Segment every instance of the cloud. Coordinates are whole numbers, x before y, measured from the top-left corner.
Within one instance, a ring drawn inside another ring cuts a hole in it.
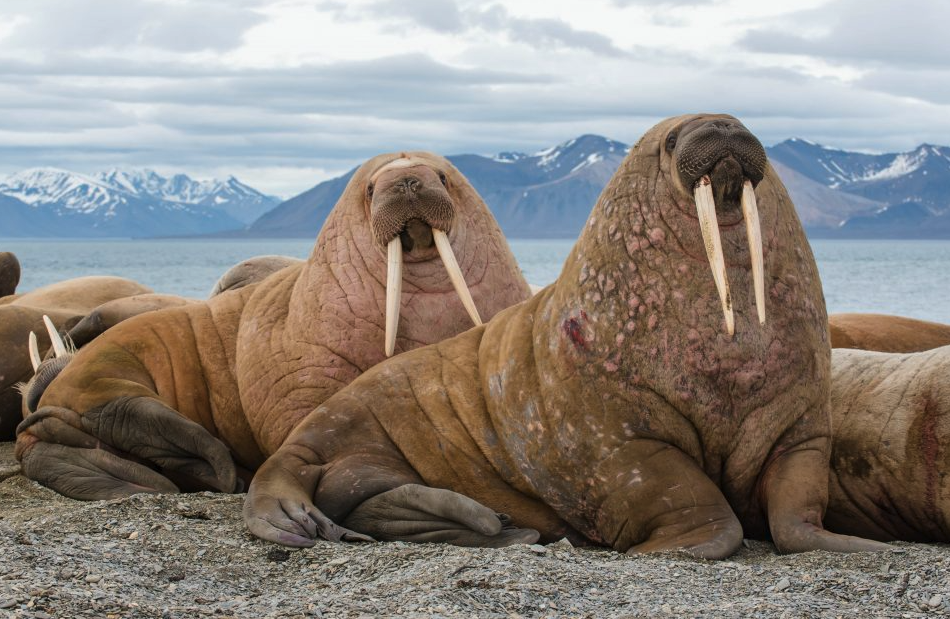
[[[907,0],[903,2],[868,2],[864,0],[838,0],[826,6],[782,17],[781,22],[750,31],[740,42],[743,47],[754,52],[800,55],[864,65],[917,65],[924,64],[945,66],[950,58],[950,39],[945,31],[950,20],[950,3],[927,0]]]
[[[80,3],[69,0],[15,0],[4,3],[3,12],[7,15],[23,15],[27,18],[4,40],[7,46],[22,48],[46,47],[53,44],[59,49],[84,50],[101,48],[120,49],[147,47],[178,52],[232,49],[240,44],[245,31],[264,20],[264,16],[245,3],[231,3],[209,0],[187,3],[155,1],[95,0]]]

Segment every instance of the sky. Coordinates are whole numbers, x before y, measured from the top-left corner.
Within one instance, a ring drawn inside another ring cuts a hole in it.
[[[234,176],[263,191],[288,198],[381,152],[421,149],[447,154],[511,151],[533,152],[590,132],[631,144],[654,123],[673,115],[703,111],[735,114],[767,145],[795,136],[842,148],[879,152],[908,150],[923,142],[950,145],[950,3],[939,0],[544,0],[315,0],[4,0],[0,5],[0,177],[33,166],[51,166],[86,173],[112,168],[145,167],[202,178]]]

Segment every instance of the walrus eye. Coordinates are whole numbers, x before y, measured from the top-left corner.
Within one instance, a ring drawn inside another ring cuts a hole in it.
[[[443,185],[447,187],[447,179],[446,175],[442,172],[440,171],[438,174],[440,180]]]
[[[366,191],[367,195],[368,198],[372,198],[374,189],[374,187],[373,183],[368,183]]]
[[[672,151],[675,147],[677,139],[677,136],[674,132],[668,135],[666,142],[666,151]]]

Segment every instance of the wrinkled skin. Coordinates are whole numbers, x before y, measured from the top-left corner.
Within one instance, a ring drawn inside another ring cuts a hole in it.
[[[213,297],[226,291],[238,289],[265,279],[277,271],[290,266],[302,264],[302,260],[288,256],[272,255],[262,255],[253,257],[243,261],[232,267],[221,276],[212,289],[208,297]]]
[[[485,326],[382,363],[314,410],[257,472],[245,503],[244,518],[255,535],[287,545],[308,545],[313,535],[307,515],[314,508],[333,521],[371,536],[411,540],[416,530],[439,533],[440,519],[424,515],[407,524],[404,514],[390,522],[385,511],[407,503],[404,489],[421,485],[462,494],[493,511],[509,514],[515,526],[534,528],[548,541],[567,535],[630,553],[682,549],[698,557],[722,558],[735,552],[744,536],[773,539],[781,553],[820,549],[850,551],[883,548],[877,543],[828,533],[820,525],[826,502],[830,443],[827,317],[816,266],[790,199],[754,138],[732,117],[702,115],[669,119],[648,132],[631,151],[601,195],[557,282],[523,303],[502,312]],[[693,174],[712,176],[735,313],[735,336],[728,336],[689,189],[676,170],[689,157]],[[765,253],[768,321],[760,326],[753,299],[749,249],[736,190],[755,178]],[[748,158],[735,152],[752,144]]]
[[[13,440],[15,427],[22,419],[22,398],[15,385],[32,379],[33,371],[28,352],[28,337],[31,330],[36,333],[41,354],[48,350],[50,343],[42,318],[44,314],[48,315],[56,327],[62,331],[70,329],[97,306],[112,300],[150,292],[149,288],[127,279],[115,277],[96,276],[77,278],[42,287],[26,293],[6,297],[0,301],[0,342],[3,342],[4,351],[0,358],[0,440]]]
[[[833,351],[831,396],[833,435],[829,504],[825,522],[829,530],[887,541],[950,542],[950,427],[950,346],[908,354],[839,349]]]
[[[831,343],[833,348],[844,348],[897,353],[917,352],[950,345],[950,325],[892,315],[853,313],[842,313],[829,316]]]
[[[529,296],[529,290],[493,217],[465,178],[446,159],[426,153],[380,155],[360,167],[327,220],[308,261],[279,270],[261,282],[215,296],[207,302],[140,315],[113,327],[82,350],[44,392],[37,411],[18,428],[17,454],[26,475],[76,499],[103,499],[135,493],[197,488],[232,491],[239,487],[237,475],[252,471],[283,442],[290,430],[317,405],[384,358],[383,345],[387,237],[381,235],[374,212],[385,215],[385,224],[411,248],[406,250],[397,352],[444,339],[471,327],[471,321],[454,291],[423,222],[432,221],[446,231],[478,309],[486,318]],[[483,509],[472,518],[460,518],[457,541],[516,536],[502,519]],[[362,539],[311,512],[321,536]],[[428,210],[435,203],[436,218]]]

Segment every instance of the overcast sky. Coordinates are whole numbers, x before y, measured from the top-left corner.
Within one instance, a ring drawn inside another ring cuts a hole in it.
[[[631,143],[658,120],[676,114],[701,111],[734,113],[768,145],[793,135],[844,148],[878,151],[906,150],[922,142],[950,144],[950,3],[939,0],[876,1],[872,0],[509,0],[484,2],[464,0],[286,0],[4,0],[0,5],[0,175],[42,164],[88,173],[114,166],[147,167],[204,178],[231,174],[261,189],[287,198],[380,152],[420,148],[447,154],[465,152],[534,151],[588,132]]]

